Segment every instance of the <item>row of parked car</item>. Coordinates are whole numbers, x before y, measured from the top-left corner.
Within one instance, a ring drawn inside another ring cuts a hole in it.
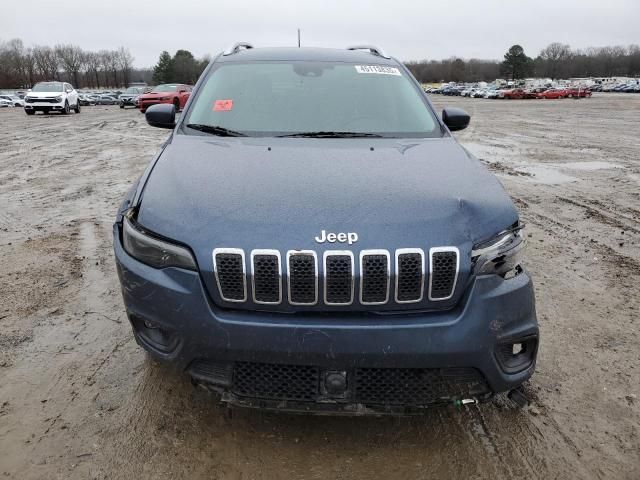
[[[130,87],[123,91],[94,92],[82,91],[78,92],[81,105],[119,105],[120,108],[131,107],[139,108],[143,114],[147,107],[153,104],[162,103],[171,103],[175,105],[177,111],[181,110],[185,105],[193,86],[180,84],[164,84],[153,87]]]
[[[139,108],[143,114],[149,106],[162,103],[173,104],[178,112],[183,109],[191,93],[193,86],[184,84],[164,84],[153,87],[130,87],[123,91],[99,91],[75,90],[71,84],[55,81],[40,82],[27,91],[23,91],[12,93],[0,93],[0,107],[23,107],[28,115],[32,115],[38,111],[46,113],[53,111],[68,113],[73,109],[79,114],[81,106],[100,105],[118,105],[123,109],[128,106]]]
[[[520,88],[473,87],[454,85],[447,85],[447,86],[436,88],[426,88],[424,92],[435,94],[440,94],[448,96],[458,96],[474,98],[497,99],[552,99],[575,98],[586,98],[591,97],[593,91],[589,88],[581,87],[540,87],[524,89]]]
[[[623,93],[640,93],[640,81],[633,83],[625,83],[621,84],[613,85],[600,86],[600,91],[604,92]]]

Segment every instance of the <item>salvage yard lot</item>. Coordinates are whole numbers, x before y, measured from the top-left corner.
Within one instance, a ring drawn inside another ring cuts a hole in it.
[[[112,221],[120,200],[163,142],[168,132],[148,127],[139,111],[107,107],[86,107],[81,114],[26,117],[22,109],[0,109],[0,285],[0,476],[18,479],[61,478],[345,478],[640,478],[640,155],[640,96],[596,94],[591,99],[567,100],[492,101],[454,97],[433,98],[439,110],[445,105],[465,108],[472,116],[472,125],[456,137],[500,177],[527,224],[528,264],[535,280],[541,340],[538,368],[527,388],[534,402],[522,411],[503,397],[479,406],[434,409],[421,418],[340,418],[308,417],[234,410],[232,416],[206,392],[194,388],[185,376],[150,361],[134,342],[123,309],[111,249]]]

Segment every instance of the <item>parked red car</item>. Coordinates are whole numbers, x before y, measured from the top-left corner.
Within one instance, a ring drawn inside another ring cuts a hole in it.
[[[514,88],[516,89],[505,90],[500,92],[499,97],[499,98],[510,99],[521,99],[525,98],[525,92],[524,90],[519,88]]]
[[[575,97],[584,98],[591,97],[592,93],[590,89],[582,87],[578,88],[579,87],[573,87],[568,89],[568,95],[566,95],[570,98]]]
[[[569,90],[562,88],[552,88],[538,94],[538,98],[549,99],[561,99],[567,97],[569,94]]]
[[[547,88],[545,87],[535,87],[537,88],[533,88],[526,90],[525,91],[525,98],[528,99],[533,99],[540,98],[539,94],[547,90]]]
[[[149,106],[162,103],[170,104],[172,103],[175,105],[176,111],[180,111],[185,105],[190,95],[192,88],[190,85],[178,84],[163,84],[155,87],[148,93],[141,94],[138,98],[138,106],[143,114]]]

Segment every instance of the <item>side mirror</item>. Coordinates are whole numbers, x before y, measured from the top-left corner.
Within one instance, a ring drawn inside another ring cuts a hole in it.
[[[442,116],[443,121],[450,131],[458,131],[467,128],[470,122],[470,115],[465,111],[461,109],[451,107],[443,109]]]
[[[157,104],[149,107],[145,113],[145,117],[148,124],[155,127],[162,128],[173,129],[175,126],[175,118],[176,112],[174,104]]]

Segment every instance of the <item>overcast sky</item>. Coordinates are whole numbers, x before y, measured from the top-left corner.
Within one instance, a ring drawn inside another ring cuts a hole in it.
[[[141,67],[154,65],[161,50],[173,53],[180,48],[189,50],[197,57],[218,52],[236,41],[247,41],[257,46],[291,46],[297,43],[297,27],[301,28],[303,46],[342,47],[358,43],[375,44],[402,60],[437,59],[458,56],[465,58],[501,58],[508,47],[515,43],[521,44],[529,56],[536,56],[540,49],[556,40],[576,47],[640,44],[640,0],[540,0],[530,1],[476,0],[302,0],[154,0],[109,0],[101,2],[86,0],[1,0],[8,3],[0,12],[0,41],[19,37],[28,45],[70,43],[92,50],[128,47],[135,58],[135,65]]]

